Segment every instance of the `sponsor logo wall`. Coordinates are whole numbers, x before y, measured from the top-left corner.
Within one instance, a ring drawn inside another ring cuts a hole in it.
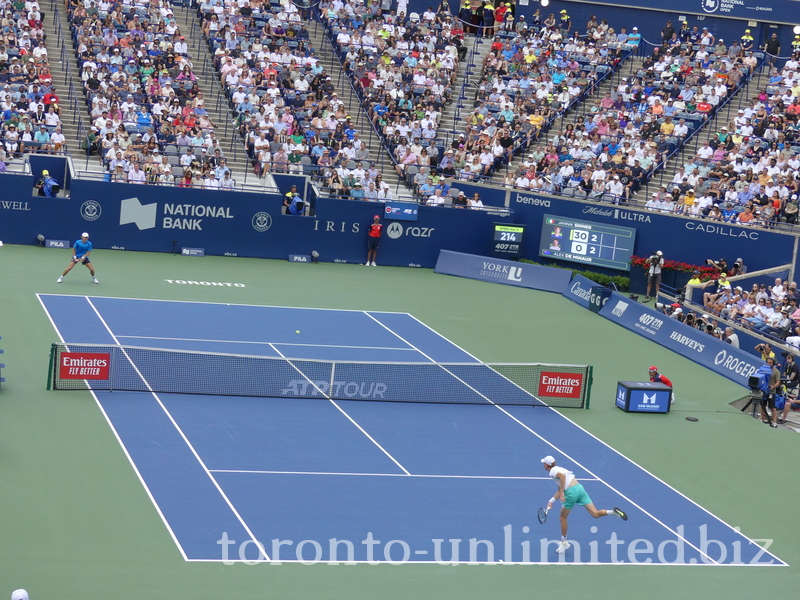
[[[608,301],[600,311],[600,315],[618,324],[682,355],[747,388],[749,377],[763,364],[760,358],[686,325],[638,302],[630,300],[622,294],[612,293]]]
[[[73,180],[71,198],[48,198],[31,196],[31,177],[7,175],[4,179],[8,198],[15,199],[0,205],[0,239],[7,243],[34,244],[41,232],[47,239],[68,240],[69,248],[84,230],[89,231],[95,248],[106,249],[171,252],[185,248],[202,249],[207,255],[244,256],[285,259],[289,254],[308,255],[315,250],[324,262],[363,263],[367,252],[367,228],[375,214],[384,214],[385,204],[326,199],[320,200],[314,217],[300,217],[281,214],[282,196],[156,187]],[[507,211],[471,211],[419,206],[416,221],[386,221],[377,261],[382,265],[434,267],[440,248],[479,254],[491,253],[494,222],[512,222],[513,216]]]

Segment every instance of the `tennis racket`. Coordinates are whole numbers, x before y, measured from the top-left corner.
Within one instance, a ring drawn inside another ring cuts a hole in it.
[[[539,508],[538,511],[538,519],[541,524],[545,524],[546,523],[547,517],[549,510],[548,508]]]

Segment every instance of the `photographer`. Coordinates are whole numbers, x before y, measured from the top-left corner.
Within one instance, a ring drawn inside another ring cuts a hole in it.
[[[662,303],[656,302],[654,306],[656,310],[659,310],[663,312],[663,314],[674,319],[683,320],[683,309],[679,303],[666,304]]]
[[[719,273],[728,272],[728,266],[724,257],[715,262],[713,259],[707,259],[706,262],[707,265],[712,267]]]
[[[655,286],[655,297],[657,300],[660,290],[661,276],[661,272],[665,262],[663,254],[660,250],[652,254],[648,259],[649,264],[648,269],[648,277],[647,290],[645,302],[648,302],[651,298],[651,289]]]
[[[775,354],[771,347],[771,345],[767,343],[761,343],[756,345],[754,349],[761,354],[761,358],[766,362],[769,358],[775,359]]]
[[[742,258],[737,258],[733,265],[733,266],[730,270],[729,275],[732,277],[745,274],[747,273],[747,268],[744,264]]]
[[[726,327],[722,340],[736,348],[739,348],[739,340],[738,336],[735,331],[732,327]]]

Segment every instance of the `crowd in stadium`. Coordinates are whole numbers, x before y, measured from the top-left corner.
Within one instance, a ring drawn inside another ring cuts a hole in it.
[[[656,47],[633,77],[621,79],[614,90],[595,100],[589,112],[582,119],[551,136],[549,142],[538,146],[516,170],[509,170],[504,180],[505,184],[516,188],[559,193],[566,190],[587,198],[624,202],[632,200],[656,167],[695,130],[700,127],[714,110],[737,89],[757,64],[754,54],[736,47],[729,49],[711,36],[701,38],[697,44],[681,43]],[[518,64],[525,70],[526,48],[547,48],[546,31],[557,31],[563,45],[545,53],[546,72],[559,76],[559,81],[551,82],[558,94],[543,90],[538,93],[552,103],[544,109],[550,112],[577,97],[589,82],[578,60],[588,55],[594,59],[620,60],[619,49],[639,42],[631,36],[626,43],[609,27],[600,25],[593,19],[587,24],[585,38],[567,38],[553,27],[535,32],[533,45],[524,40],[510,42],[495,60],[505,64],[505,56],[515,57]],[[616,57],[602,45],[598,50],[598,44],[619,44]],[[511,70],[510,81],[518,88],[521,77]],[[545,122],[547,113],[536,118],[538,123]],[[492,89],[495,96],[504,90]],[[527,58],[531,65],[536,59]]]
[[[243,138],[257,174],[276,173],[303,173],[316,176],[330,194],[351,198],[384,199],[391,195],[379,172],[369,160],[368,151],[337,93],[330,77],[317,58],[299,8],[289,1],[277,5],[241,4],[229,1],[202,4],[199,8],[204,25],[203,30],[212,48],[214,65],[226,90],[238,129]]]
[[[376,4],[366,5],[360,0],[337,1],[321,3],[323,18],[330,35],[344,56],[344,68],[351,77],[364,107],[387,148],[392,154],[398,176],[402,178],[418,173],[420,168],[435,168],[443,157],[436,141],[443,107],[452,99],[455,93],[453,88],[459,63],[467,53],[463,41],[465,33],[462,24],[446,11],[435,11],[432,6],[421,14],[406,14],[402,6],[396,11],[380,11]]]
[[[230,189],[234,186],[220,144],[214,132],[216,126],[209,117],[202,91],[198,89],[186,42],[179,29],[169,2],[160,0],[133,6],[124,2],[72,3],[68,12],[73,38],[81,67],[80,81],[89,104],[91,127],[87,137],[88,150],[99,154],[107,169],[109,181],[141,184],[177,184],[183,187]]]
[[[798,117],[800,113],[800,66],[798,50],[780,69],[773,69],[768,84],[745,108],[738,110],[730,122],[718,129],[676,173],[670,187],[663,187],[646,203],[648,208],[665,212],[676,212],[739,224],[770,227],[781,221],[794,224],[797,219],[800,184],[796,175],[800,167]]]
[[[61,129],[59,98],[53,85],[44,33],[42,25],[44,16],[38,3],[34,0],[25,2],[4,3],[0,10],[3,27],[0,39],[0,108],[3,117],[2,140],[0,147],[0,172],[4,171],[7,162],[27,152],[49,152],[66,150],[66,140]]]

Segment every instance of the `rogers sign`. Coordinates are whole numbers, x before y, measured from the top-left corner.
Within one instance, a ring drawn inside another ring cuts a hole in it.
[[[720,350],[716,355],[714,359],[714,364],[730,371],[745,378],[749,378],[751,376],[757,371],[758,367],[747,361],[731,355],[725,350]]]

